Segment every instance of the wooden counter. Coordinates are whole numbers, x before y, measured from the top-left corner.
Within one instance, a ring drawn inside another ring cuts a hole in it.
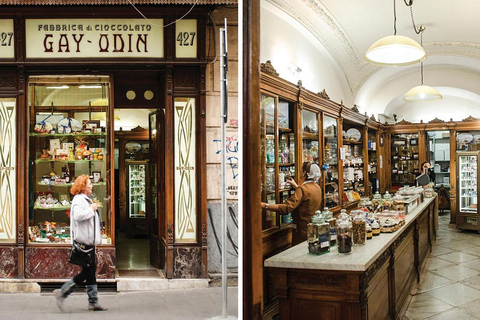
[[[272,268],[276,286],[281,320],[332,319],[395,319],[404,313],[409,292],[415,283],[420,280],[421,271],[435,241],[438,222],[437,197],[427,199],[405,217],[405,225],[393,233],[383,233],[379,236],[367,241],[366,245],[353,248],[352,255],[340,255],[335,248],[331,248],[331,252],[320,256],[308,254],[306,241],[265,260],[265,267]]]

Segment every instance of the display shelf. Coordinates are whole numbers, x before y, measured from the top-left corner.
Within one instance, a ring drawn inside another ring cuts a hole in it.
[[[63,160],[45,159],[36,159],[35,162],[36,164],[45,163],[50,163],[54,162],[63,163],[79,163],[98,162],[102,162],[105,160]]]
[[[107,136],[106,132],[85,133],[81,132],[65,133],[66,134],[58,133],[40,133],[32,132],[28,134],[30,135],[28,136],[35,137],[46,137],[44,138],[50,137],[54,137],[52,138],[59,137],[101,137],[101,136],[105,137]]]
[[[411,134],[392,134],[391,158],[392,168],[391,167],[392,181],[392,187],[396,188],[407,185],[411,186],[415,185],[415,179],[419,172],[419,167],[420,165],[419,160],[418,133],[413,133]]]

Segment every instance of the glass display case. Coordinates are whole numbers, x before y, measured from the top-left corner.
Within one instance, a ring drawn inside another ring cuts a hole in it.
[[[393,134],[392,137],[391,156],[392,178],[392,188],[397,189],[404,186],[414,186],[416,182],[415,179],[419,172],[420,165],[419,160],[418,133],[412,134]]]
[[[127,235],[148,234],[148,224],[146,212],[146,182],[148,162],[145,160],[142,161],[128,160],[126,162],[127,178],[127,194],[128,204],[127,202],[128,212]]]
[[[457,199],[458,199],[457,228],[461,230],[466,229],[480,231],[480,225],[478,209],[478,179],[479,175],[478,166],[480,152],[457,152],[457,168],[458,176]]]
[[[76,177],[83,174],[89,175],[93,185],[92,201],[98,203],[98,210],[104,224],[102,228],[102,243],[111,243],[111,228],[107,216],[111,209],[106,201],[110,196],[107,172],[107,164],[109,145],[105,121],[95,120],[96,115],[102,114],[102,120],[108,112],[109,78],[100,76],[48,76],[42,77],[29,77],[29,103],[30,107],[29,138],[30,179],[29,224],[29,243],[55,244],[70,243],[70,207],[73,196],[69,192],[71,186]]]
[[[358,127],[344,122],[343,139],[343,147],[345,151],[345,156],[343,162],[343,204],[347,205],[354,201],[360,200],[360,197],[365,196],[364,171],[364,145],[363,128],[359,126]]]
[[[294,103],[263,94],[261,97],[261,163],[261,183],[262,201],[269,203],[281,203],[292,195],[294,191],[293,187],[287,182],[288,177],[296,178],[295,151],[294,110]],[[287,216],[282,219],[274,211],[265,211],[263,219],[263,230],[286,223],[290,222]]]
[[[302,115],[302,152],[303,158],[302,162],[311,162],[320,165],[319,160],[319,132],[318,128],[319,118],[319,114],[309,110],[303,109],[301,113]]]
[[[377,135],[375,130],[368,129],[368,138],[367,142],[368,158],[368,176],[369,180],[368,181],[368,194],[371,195],[375,194],[376,191],[380,191],[379,188],[379,179],[377,175]]]
[[[337,119],[324,115],[323,120],[324,157],[323,171],[322,174],[324,178],[325,190],[324,188],[325,204],[328,208],[333,208],[339,206],[340,202],[339,195],[339,188],[338,181],[339,177],[338,170],[338,148]]]

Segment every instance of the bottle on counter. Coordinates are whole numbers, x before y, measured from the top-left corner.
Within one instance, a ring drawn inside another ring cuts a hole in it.
[[[392,196],[387,190],[383,197],[383,206],[384,210],[391,210],[392,208],[393,203],[392,198]]]
[[[399,211],[405,211],[405,207],[403,198],[398,192],[392,199],[393,201],[392,210]]]
[[[371,226],[372,230],[373,236],[379,236],[380,234],[380,226],[378,222],[376,221],[374,221]]]
[[[366,232],[367,240],[372,239],[373,235],[372,228],[370,224],[368,222],[366,225]]]

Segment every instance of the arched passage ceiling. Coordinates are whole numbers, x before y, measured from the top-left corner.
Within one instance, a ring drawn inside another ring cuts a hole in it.
[[[323,59],[330,62],[331,67],[337,78],[334,83],[341,88],[343,96],[332,96],[327,85],[322,88],[308,88],[308,83],[302,80],[305,87],[315,91],[327,90],[333,100],[343,100],[347,106],[355,104],[359,107],[362,113],[390,116],[395,113],[400,121],[403,118],[409,121],[428,121],[437,117],[443,120],[461,120],[469,115],[480,118],[480,4],[479,0],[448,1],[444,0],[415,0],[413,7],[414,20],[417,26],[421,24],[427,27],[423,37],[423,45],[428,55],[424,63],[424,83],[438,89],[445,96],[443,101],[422,103],[406,103],[402,100],[403,94],[411,88],[420,84],[420,64],[406,67],[378,67],[364,61],[364,54],[371,44],[381,38],[393,34],[393,0],[365,0],[361,1],[341,0],[262,0],[262,13],[274,14],[280,20],[288,23],[288,27],[296,29],[308,38],[312,47],[323,48],[316,53],[324,55]],[[397,34],[410,37],[420,42],[420,36],[415,34],[412,24],[410,10],[402,0],[396,0],[397,16]],[[278,30],[280,35],[285,29],[285,25],[269,26],[270,30]],[[266,36],[262,33],[262,42]],[[269,24],[262,20],[263,25]]]

